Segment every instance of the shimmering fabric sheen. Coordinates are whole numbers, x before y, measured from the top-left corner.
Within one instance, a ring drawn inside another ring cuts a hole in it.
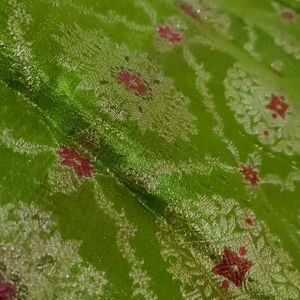
[[[300,1],[276,0],[16,0],[0,0],[0,300],[17,300],[178,299],[299,299],[300,295],[300,58]]]

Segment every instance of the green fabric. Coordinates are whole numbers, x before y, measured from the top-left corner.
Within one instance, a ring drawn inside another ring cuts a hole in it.
[[[23,299],[300,299],[300,205],[299,200],[300,182],[300,1],[276,0],[131,0],[9,0],[0,2],[0,222],[0,300]]]

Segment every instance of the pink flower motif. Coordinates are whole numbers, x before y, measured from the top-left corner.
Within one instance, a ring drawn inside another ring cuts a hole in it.
[[[289,9],[286,9],[282,11],[281,16],[281,17],[287,21],[292,21],[294,19],[295,15],[294,11],[293,11]]]
[[[249,271],[252,266],[252,263],[248,260],[239,256],[229,249],[224,249],[224,252],[223,257],[221,262],[212,269],[212,272],[216,274],[220,275],[227,279],[236,285],[236,286],[241,287],[242,283],[244,282],[246,277],[246,273]],[[222,287],[227,288],[225,287],[223,285],[224,281],[223,280]]]
[[[240,170],[244,177],[244,179],[254,186],[256,186],[257,185],[259,180],[258,177],[258,172],[255,170],[250,166],[242,166]]]
[[[280,116],[283,120],[285,117],[286,112],[289,107],[289,105],[285,102],[284,101],[284,97],[282,96],[280,97],[273,94],[271,98],[271,100],[266,106],[269,110],[273,111],[273,115],[272,113],[273,118],[277,118],[277,116]]]
[[[131,73],[125,70],[123,70],[117,74],[117,79],[123,84],[128,88],[126,89],[133,91],[137,94],[141,96],[142,96],[146,95],[148,91],[148,87],[147,86],[138,75],[134,74]]]
[[[174,32],[173,33],[169,27],[170,26],[158,26],[156,30],[161,38],[166,39],[173,43],[180,43],[182,40],[182,35],[181,37],[180,33]]]
[[[186,3],[182,3],[181,5],[180,3],[180,9],[187,15],[191,17],[195,20],[198,20],[200,18],[198,14],[190,5]]]
[[[0,285],[0,300],[12,300],[16,295],[16,288],[13,284],[6,282],[1,282]]]
[[[64,165],[68,166],[73,167],[74,170],[78,177],[84,176],[87,177],[91,177],[93,172],[93,169],[90,164],[90,160],[84,157],[80,156],[80,154],[73,149],[71,148],[65,147],[61,147],[58,153],[63,161],[61,161],[62,165]]]

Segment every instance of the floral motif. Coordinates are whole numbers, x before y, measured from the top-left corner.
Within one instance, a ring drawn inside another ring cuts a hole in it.
[[[240,287],[244,281],[246,276],[246,274],[250,269],[252,265],[252,263],[248,260],[244,258],[239,257],[239,256],[229,249],[225,249],[222,261],[212,269],[212,272],[216,274],[220,275],[226,278],[236,285],[236,286]]]
[[[159,26],[156,30],[161,38],[166,39],[173,43],[180,43],[182,42],[182,38],[181,34],[177,32],[173,32],[170,28],[169,26]]]
[[[224,82],[225,88],[225,95],[228,101],[228,105],[235,113],[235,117],[238,122],[243,125],[245,129],[249,134],[256,135],[258,139],[262,144],[271,146],[273,151],[282,152],[289,155],[300,153],[300,122],[297,116],[297,111],[292,111],[295,109],[290,100],[286,100],[284,96],[278,96],[278,94],[263,84],[262,79],[257,77],[251,76],[240,64],[236,63],[228,72],[227,77]]]
[[[266,106],[269,110],[273,111],[272,117],[275,118],[277,118],[277,116],[280,116],[283,120],[285,117],[286,112],[289,107],[289,105],[285,102],[284,101],[284,97],[282,96],[280,97],[273,94],[271,98],[271,100]]]
[[[183,32],[187,31],[188,27],[185,20],[181,17],[176,15],[177,16],[171,16],[165,20],[165,24],[157,27],[155,31],[157,32],[153,41],[153,44],[157,51],[162,52],[168,52],[173,51],[175,47],[180,47],[183,43]]]
[[[277,13],[277,14],[281,16],[281,17],[284,21],[289,22],[293,21],[295,18],[295,11],[290,8],[288,8],[280,4],[280,2],[278,2],[272,1],[272,5],[274,9]]]
[[[255,186],[257,185],[259,180],[258,177],[258,172],[255,170],[250,166],[242,166],[241,168],[241,172],[243,175],[245,180],[249,182],[251,185]]]
[[[166,140],[171,141],[177,138],[188,139],[189,135],[197,133],[196,127],[194,123],[195,117],[188,111],[189,99],[175,89],[173,81],[162,74],[160,69],[148,55],[129,50],[125,45],[116,45],[99,31],[84,31],[77,26],[64,28],[62,36],[56,38],[64,47],[65,53],[58,58],[61,65],[73,71],[79,76],[78,90],[93,90],[102,112],[108,113],[116,122],[130,119],[136,122],[143,133],[150,130],[156,132]],[[111,105],[109,110],[102,110],[102,104],[106,106],[108,101]],[[120,111],[123,117],[119,119]]]
[[[0,247],[0,274],[5,274],[5,281],[0,284],[0,300],[2,295],[13,295],[14,289],[12,285],[3,283],[9,282],[16,286],[16,299],[98,299],[103,293],[103,289],[107,282],[104,277],[104,273],[97,270],[90,265],[84,262],[78,254],[80,243],[76,241],[63,241],[61,235],[56,230],[56,225],[52,222],[50,214],[41,211],[33,205],[27,205],[23,204],[17,205],[8,204],[0,207],[0,219],[1,223],[0,234],[1,238]]]
[[[294,19],[295,15],[294,11],[289,9],[284,9],[281,13],[281,17],[285,20],[290,22],[291,21]]]
[[[161,246],[161,254],[168,265],[168,269],[174,280],[178,280],[183,298],[193,300],[192,296],[197,295],[196,299],[223,299],[222,289],[229,289],[232,294],[232,299],[238,299],[251,298],[260,299],[261,297],[298,299],[299,295],[300,274],[295,268],[280,244],[278,238],[272,234],[265,223],[255,218],[254,212],[248,209],[241,209],[237,201],[233,199],[225,199],[219,196],[208,197],[203,195],[193,199],[186,199],[175,205],[169,207],[166,211],[164,218],[158,218],[158,236]],[[247,223],[246,218],[251,218],[251,227]],[[206,276],[210,271],[211,277]],[[223,281],[219,281],[221,275]]]
[[[239,248],[239,253],[242,257],[243,256],[247,254],[247,250],[246,247],[242,246]]]
[[[58,153],[60,155],[61,159],[61,164],[72,167],[77,175],[79,177],[83,176],[87,177],[91,177],[93,173],[93,169],[90,164],[90,160],[86,158],[81,156],[77,151],[71,148],[65,147],[61,147]]]
[[[275,28],[271,29],[270,33],[273,37],[276,45],[281,48],[287,53],[291,55],[298,60],[300,59],[300,48],[299,39],[298,39],[287,31],[288,30],[284,30],[274,27]],[[295,20],[296,15],[294,11],[281,5],[280,2],[274,1],[272,1],[272,4],[278,16],[279,14],[283,20],[284,21],[290,23],[294,20]]]
[[[223,280],[221,284],[221,287],[224,289],[228,289],[229,288],[229,284],[228,280]]]
[[[138,75],[132,74],[129,72],[125,70],[124,71],[120,71],[117,75],[118,80],[124,84],[127,88],[129,90],[133,91],[137,94],[141,96],[143,96],[147,94],[148,93],[148,89],[146,84],[144,83]]]

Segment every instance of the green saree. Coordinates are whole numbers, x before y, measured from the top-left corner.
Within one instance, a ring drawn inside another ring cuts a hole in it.
[[[299,299],[300,293],[300,95],[300,0],[0,0],[0,7],[0,259],[0,300],[171,299]]]

